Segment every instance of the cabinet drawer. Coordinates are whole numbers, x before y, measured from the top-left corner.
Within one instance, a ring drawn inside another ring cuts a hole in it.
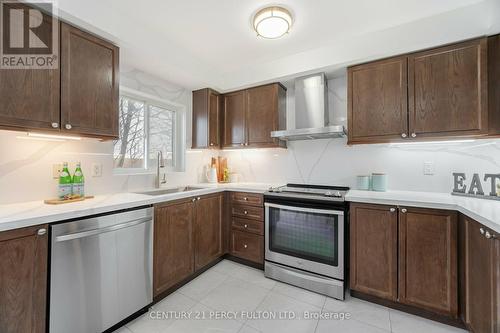
[[[258,206],[262,207],[263,205],[263,196],[260,194],[251,193],[239,192],[232,192],[231,195],[231,199],[233,204],[242,204],[254,206]]]
[[[262,221],[258,221],[246,219],[238,218],[236,217],[232,219],[232,226],[233,230],[236,229],[242,231],[254,233],[260,235],[264,235],[264,224]]]
[[[250,233],[233,230],[231,234],[231,254],[238,257],[259,263],[263,263],[264,243],[264,237]]]
[[[264,210],[263,208],[247,206],[235,205],[233,205],[232,210],[232,215],[238,217],[240,217],[262,221],[264,220]]]

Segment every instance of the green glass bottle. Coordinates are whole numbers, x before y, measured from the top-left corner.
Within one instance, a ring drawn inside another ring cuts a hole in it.
[[[67,199],[71,197],[72,193],[72,178],[69,172],[68,167],[68,163],[64,161],[62,170],[60,173],[59,180],[58,195],[59,199]]]
[[[73,190],[72,192],[74,197],[83,197],[85,196],[84,191],[84,177],[83,173],[81,169],[81,164],[79,161],[76,166],[75,172],[73,176],[73,182],[72,180],[73,186]]]

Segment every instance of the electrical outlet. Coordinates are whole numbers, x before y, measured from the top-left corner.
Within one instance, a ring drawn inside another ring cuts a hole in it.
[[[435,171],[435,166],[434,162],[424,162],[424,164],[423,171],[424,175],[434,175]]]
[[[52,171],[53,175],[53,179],[58,179],[62,170],[63,165],[61,164],[53,164],[53,167]]]
[[[101,177],[102,175],[102,164],[98,163],[93,163],[91,173],[92,177]]]

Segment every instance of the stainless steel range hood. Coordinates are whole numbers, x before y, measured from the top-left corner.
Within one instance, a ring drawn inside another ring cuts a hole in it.
[[[295,129],[289,129],[281,131],[274,131],[270,133],[272,137],[287,141],[300,140],[345,137],[346,133],[344,126],[338,125],[330,124],[329,120],[328,103],[328,94],[327,81],[324,73],[320,73],[295,79],[295,120],[296,124]]]

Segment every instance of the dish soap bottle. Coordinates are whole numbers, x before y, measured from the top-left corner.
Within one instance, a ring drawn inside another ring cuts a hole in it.
[[[59,199],[64,200],[64,199],[68,199],[71,197],[72,193],[72,178],[69,172],[68,167],[68,163],[64,161],[62,172],[61,170],[59,178],[58,195]]]
[[[74,197],[77,198],[83,197],[85,196],[84,191],[84,177],[83,173],[81,169],[81,164],[79,161],[76,166],[75,173],[74,173],[72,182],[73,184],[73,188],[72,192]]]

